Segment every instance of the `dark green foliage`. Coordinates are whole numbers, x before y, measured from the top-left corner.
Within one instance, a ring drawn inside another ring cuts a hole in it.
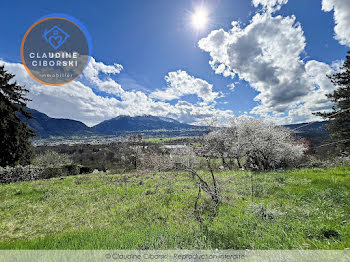
[[[67,166],[63,166],[62,168],[67,175],[67,176],[71,176],[80,174],[80,167],[76,165],[65,165]]]
[[[331,99],[335,104],[333,108],[333,112],[327,113],[318,113],[316,114],[330,120],[330,122],[327,126],[327,128],[330,132],[333,138],[337,140],[342,141],[350,138],[350,50],[342,67],[340,72],[329,76],[332,82],[337,88],[333,93],[327,95],[327,97]],[[350,140],[341,143],[341,149],[350,149]]]
[[[46,179],[57,177],[73,176],[77,175],[81,173],[81,169],[80,166],[72,164],[73,165],[66,165],[59,167],[49,167],[44,170],[41,176],[41,178]]]
[[[29,99],[25,98],[25,94],[29,91],[13,80],[14,76],[6,71],[5,71],[4,66],[0,66],[0,141],[0,166],[13,166],[17,164],[25,165],[30,163],[31,155],[32,157],[31,144],[28,138],[34,136],[34,132],[30,130],[27,124],[21,121],[18,115],[20,113],[27,119],[31,118],[31,115],[25,111],[26,103]]]
[[[93,172],[93,168],[84,166],[83,166],[81,167],[80,168],[80,172],[78,173],[83,174],[88,174]]]
[[[324,237],[328,239],[333,238],[339,238],[339,236],[340,236],[338,232],[332,229],[328,229],[330,230],[325,230],[322,232]]]

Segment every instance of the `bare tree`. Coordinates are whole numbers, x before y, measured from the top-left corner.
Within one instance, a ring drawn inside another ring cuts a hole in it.
[[[210,171],[210,175],[211,179],[208,181],[201,173],[197,171],[196,166],[197,168],[198,157],[194,149],[190,146],[186,146],[186,147],[174,149],[171,151],[169,155],[164,155],[159,163],[159,170],[163,170],[167,171],[172,170],[187,172],[189,176],[196,184],[198,188],[198,193],[194,205],[194,212],[198,221],[199,221],[201,226],[203,226],[203,218],[201,214],[203,207],[200,207],[200,201],[202,198],[202,194],[203,192],[210,196],[211,204],[209,208],[210,209],[212,214],[210,219],[212,220],[217,214],[218,208],[220,202],[220,198],[218,185],[217,180],[208,160],[208,166]],[[208,208],[207,206],[203,208]]]
[[[141,134],[132,134],[123,141],[121,147],[121,153],[125,162],[128,163],[132,163],[132,167],[136,170],[137,169],[143,155],[144,148],[144,144],[142,142],[143,139]]]

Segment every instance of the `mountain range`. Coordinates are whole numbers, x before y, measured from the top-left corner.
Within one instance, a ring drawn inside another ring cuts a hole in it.
[[[88,127],[83,123],[79,121],[68,119],[62,119],[52,118],[36,110],[27,108],[27,111],[31,112],[33,118],[28,120],[21,116],[20,117],[23,121],[27,122],[30,128],[36,132],[37,136],[36,138],[47,138],[53,136],[67,137],[76,136],[109,135],[116,135],[116,134],[128,131],[136,131],[137,132],[153,130],[186,130],[204,128],[182,123],[176,120],[170,118],[151,116],[150,115],[130,117],[131,116],[119,116],[102,122],[92,127]],[[322,140],[328,138],[328,133],[325,127],[326,121],[321,122],[316,122],[299,124],[287,125],[285,127],[295,131],[298,136],[307,138],[313,140]]]
[[[90,127],[79,121],[68,119],[62,119],[52,118],[43,113],[33,109],[27,108],[27,111],[30,112],[33,118],[28,120],[24,116],[20,115],[21,119],[28,124],[31,129],[37,134],[37,138],[47,138],[53,136],[69,137],[74,136],[108,135],[115,135],[122,132],[129,131],[161,130],[182,130],[198,128],[197,126],[181,123],[180,122],[170,118],[151,116],[148,115],[131,117],[129,116],[119,116],[102,122],[92,127]]]
[[[313,145],[319,145],[324,141],[330,138],[330,137],[325,125],[329,122],[327,121],[318,121],[320,122],[303,123],[299,124],[285,125],[285,127],[294,131],[297,137],[304,138],[308,140],[310,140]]]
[[[27,108],[26,111],[31,113],[33,118],[28,120],[22,115],[19,116],[23,121],[27,123],[30,128],[35,132],[37,136],[36,138],[46,138],[52,136],[59,136],[68,137],[72,136],[93,135],[94,131],[83,123],[79,121],[68,119],[62,119],[52,118],[43,113],[33,109]]]
[[[97,125],[91,128],[100,134],[109,135],[117,134],[115,132],[132,131],[158,130],[173,130],[188,129],[195,128],[195,126],[190,125],[179,122],[173,119],[146,115],[147,116],[137,116],[133,117],[127,116],[120,116],[104,121]]]

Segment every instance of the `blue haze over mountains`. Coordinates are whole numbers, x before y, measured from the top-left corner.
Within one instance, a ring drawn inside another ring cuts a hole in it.
[[[113,135],[124,132],[139,132],[153,130],[183,130],[204,129],[202,127],[181,123],[176,120],[168,118],[152,116],[148,115],[144,116],[137,116],[133,117],[127,116],[118,116],[109,120],[106,120],[92,127],[88,127],[83,123],[79,121],[68,119],[62,119],[52,118],[36,110],[27,108],[34,118],[28,120],[21,116],[20,117],[23,121],[27,122],[30,128],[34,130],[37,135],[36,138],[61,137],[82,136],[105,135]],[[295,131],[297,136],[311,139],[315,137],[319,139],[326,139],[330,136],[325,128],[326,121],[321,122],[314,122],[308,125],[300,124],[286,125],[285,127]]]

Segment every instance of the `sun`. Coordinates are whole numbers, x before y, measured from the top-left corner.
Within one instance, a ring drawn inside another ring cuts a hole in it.
[[[208,17],[208,13],[206,9],[204,8],[199,8],[201,9],[197,9],[192,15],[192,25],[195,29],[200,30],[205,28],[207,24],[209,19]]]

